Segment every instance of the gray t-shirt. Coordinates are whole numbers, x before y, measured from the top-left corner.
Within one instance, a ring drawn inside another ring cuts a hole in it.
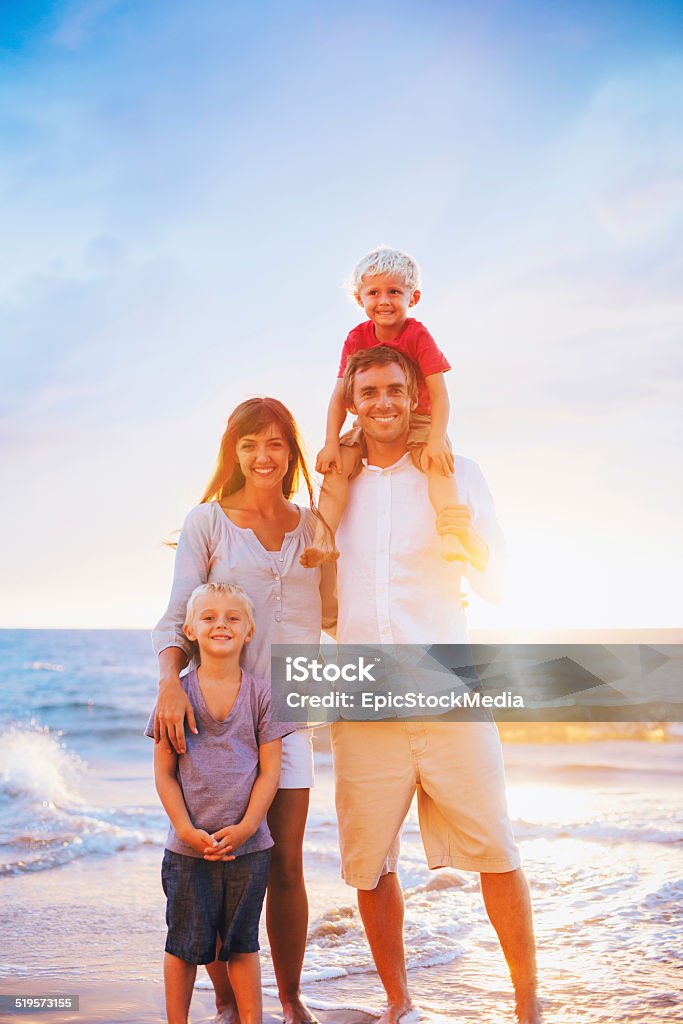
[[[192,670],[180,679],[195,711],[198,735],[186,730],[186,753],[178,757],[178,779],[190,817],[195,827],[203,829],[211,834],[227,826],[239,823],[245,814],[259,768],[259,746],[295,731],[294,724],[271,721],[271,687],[269,682],[243,671],[239,692],[227,718],[221,722],[214,719],[208,710],[199,685],[196,670]],[[272,848],[273,842],[265,818],[254,835],[235,851],[237,856]],[[177,853],[201,859],[202,854],[181,841],[171,823],[165,848]],[[154,710],[150,717],[145,734],[154,738]]]

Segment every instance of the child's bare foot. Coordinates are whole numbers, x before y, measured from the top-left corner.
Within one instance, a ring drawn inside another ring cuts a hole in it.
[[[455,534],[449,533],[440,534],[440,554],[443,559],[450,562],[455,561],[467,561],[468,557],[464,547],[459,539]]]
[[[305,567],[310,568],[314,568],[323,564],[336,561],[339,557],[339,552],[333,548],[326,549],[321,547],[310,546],[305,548],[300,558],[300,563]]]

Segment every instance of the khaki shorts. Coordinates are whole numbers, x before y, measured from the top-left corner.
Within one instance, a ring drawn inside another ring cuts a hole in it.
[[[382,875],[397,870],[401,828],[417,789],[420,830],[429,868],[448,867],[479,872],[506,873],[520,866],[520,857],[512,835],[506,801],[502,753],[497,728],[490,722],[401,723],[391,722],[338,722],[331,729],[335,771],[336,797],[343,879],[352,887],[366,890],[375,889]]]

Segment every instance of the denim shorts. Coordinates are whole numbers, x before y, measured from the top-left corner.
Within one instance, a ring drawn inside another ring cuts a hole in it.
[[[191,964],[208,964],[217,959],[227,961],[231,954],[257,952],[260,948],[258,938],[259,924],[266,888],[270,856],[268,849],[238,856],[232,861],[211,862],[165,850],[162,865],[162,884],[167,900],[166,921],[168,928],[165,951]],[[216,957],[217,936],[222,944]]]

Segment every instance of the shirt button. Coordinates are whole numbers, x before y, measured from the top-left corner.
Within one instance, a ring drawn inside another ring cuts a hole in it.
[[[280,576],[277,574],[275,574],[275,580],[279,581],[280,580]]]

